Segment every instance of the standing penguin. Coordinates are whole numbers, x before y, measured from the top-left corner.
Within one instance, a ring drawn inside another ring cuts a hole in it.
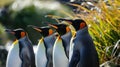
[[[8,29],[5,31],[10,33],[13,34],[16,38],[17,40],[12,44],[12,48],[10,50],[8,54],[6,65],[6,67],[36,67],[35,64],[35,58],[33,49],[32,44],[27,35],[27,34],[23,29],[19,28],[19,29],[12,30]]]
[[[53,46],[56,39],[56,35],[55,37],[54,33],[52,29],[49,28],[51,27],[39,27],[33,26],[33,29],[38,30],[36,31],[41,32],[39,33],[43,36],[40,40],[37,47],[37,51],[35,57],[36,55],[35,59],[36,57],[36,66],[39,67],[53,67],[53,62],[52,58]]]
[[[67,57],[69,60],[69,50],[70,42],[72,35],[71,31],[70,30],[69,26],[68,26],[64,24],[51,24],[52,27],[55,28],[58,33],[61,37],[63,44],[64,50]],[[56,29],[56,27],[57,27],[57,28]]]
[[[99,62],[98,55],[96,50],[92,39],[88,32],[88,28],[86,23],[84,23],[86,22],[80,19],[72,20],[65,19],[61,19],[62,21],[66,21],[66,22],[71,24],[75,29],[77,31],[76,34],[75,38],[73,39],[71,45],[74,45],[70,47],[74,49],[71,51],[73,51],[70,62],[69,63],[69,67],[76,67],[78,63],[78,67],[99,67]]]
[[[54,28],[55,28],[59,35],[58,35],[53,48],[53,67],[68,67],[68,60],[67,56],[69,55],[69,42],[70,44],[71,35],[70,30],[68,26],[64,24],[50,24],[48,25]]]

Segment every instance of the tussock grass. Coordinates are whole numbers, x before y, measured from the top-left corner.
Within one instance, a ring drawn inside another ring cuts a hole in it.
[[[114,51],[114,49],[112,49],[117,42],[120,38],[120,1],[117,0],[113,1],[109,0],[107,3],[107,5],[105,2],[101,1],[97,4],[94,4],[95,6],[99,8],[99,10],[89,10],[79,5],[71,4],[74,6],[78,7],[78,9],[83,9],[83,10],[87,12],[85,13],[80,13],[75,15],[79,18],[80,18],[84,19],[87,23],[89,27],[89,31],[91,36],[92,36],[93,39],[97,50],[99,55],[100,61],[100,63],[102,63],[106,61],[109,61],[113,59],[113,56],[110,55],[112,55],[112,51]],[[108,49],[108,47],[111,47],[111,49]],[[120,45],[117,45],[118,48]],[[116,51],[120,50],[120,47],[119,49]]]

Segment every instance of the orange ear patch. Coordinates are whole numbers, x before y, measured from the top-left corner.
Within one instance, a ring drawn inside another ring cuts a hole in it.
[[[53,30],[51,29],[49,29],[49,35],[52,35],[53,34]]]
[[[69,33],[70,29],[67,25],[66,30],[67,33],[68,31]]]
[[[84,28],[86,25],[83,21],[81,24],[80,22],[80,29]]]
[[[25,36],[25,32],[21,32],[21,37],[24,37]]]

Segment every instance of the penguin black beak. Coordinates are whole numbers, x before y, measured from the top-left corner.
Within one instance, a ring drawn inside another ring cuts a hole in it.
[[[33,25],[29,25],[26,27],[31,27],[37,31],[39,32],[43,32],[42,31],[39,27]]]
[[[15,32],[10,29],[6,29],[5,32],[12,34],[15,34]]]
[[[67,21],[69,19],[60,18],[57,20],[62,21]]]
[[[62,21],[72,21],[69,19],[60,18],[57,20]]]
[[[36,27],[32,28],[39,32],[41,32],[43,31],[39,28]]]
[[[27,27],[32,27],[33,28],[38,26],[31,25],[27,25]]]
[[[72,20],[70,19],[59,18],[58,20],[61,22],[64,21],[66,21],[65,25],[67,23],[72,24]]]
[[[49,24],[47,25],[53,28],[58,29],[57,25],[55,24]]]

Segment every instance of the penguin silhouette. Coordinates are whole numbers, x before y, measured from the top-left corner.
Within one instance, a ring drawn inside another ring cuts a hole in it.
[[[68,59],[67,55],[69,55],[69,47],[70,43],[69,45],[71,36],[70,30],[68,26],[64,24],[50,24],[48,25],[54,28],[55,28],[59,35],[58,35],[53,48],[53,67],[67,67],[68,65]],[[66,39],[63,38],[67,37],[66,38]]]
[[[19,29],[15,29],[13,30],[7,29],[6,32],[8,32],[12,34],[16,37],[17,40],[13,43],[11,48],[8,54],[6,65],[6,67],[36,67],[35,64],[35,58],[33,49],[32,44],[27,35],[27,31],[26,33],[22,28],[17,28]]]
[[[77,19],[73,20],[69,19],[61,19],[59,20],[64,21],[70,24],[74,27],[76,31],[76,35],[72,41],[70,45],[72,46],[69,46],[73,49],[69,50],[73,52],[72,53],[71,58],[69,62],[69,67],[77,67],[75,66],[80,67],[99,67],[99,62],[98,55],[96,50],[92,39],[90,35],[89,36],[88,27],[85,21],[81,19]]]
[[[39,67],[53,67],[53,62],[52,58],[53,46],[56,39],[56,36],[51,28],[47,26],[48,27],[39,27],[33,26],[32,28],[39,32],[42,36],[42,37],[39,42],[37,47],[36,58],[36,66]]]

